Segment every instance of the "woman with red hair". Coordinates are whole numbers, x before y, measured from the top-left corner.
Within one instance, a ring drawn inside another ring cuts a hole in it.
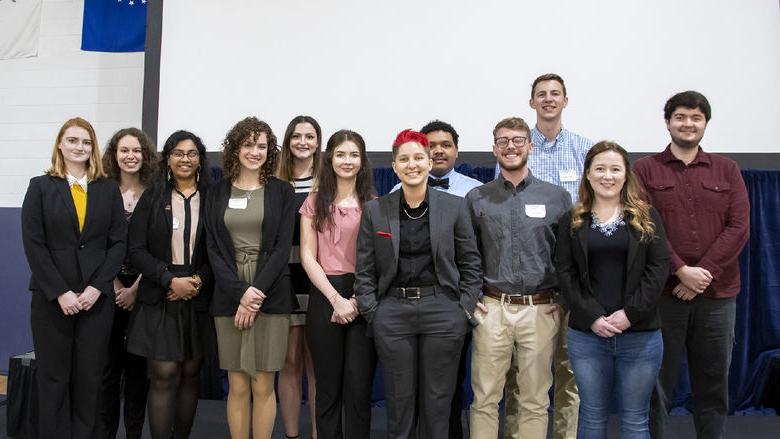
[[[450,404],[455,387],[460,350],[482,285],[480,259],[470,218],[462,198],[439,191],[427,190],[428,174],[432,166],[427,137],[421,133],[404,129],[393,143],[393,170],[401,181],[401,190],[364,204],[358,238],[355,290],[359,311],[369,323],[379,358],[383,364],[388,417],[388,438],[448,438]]]

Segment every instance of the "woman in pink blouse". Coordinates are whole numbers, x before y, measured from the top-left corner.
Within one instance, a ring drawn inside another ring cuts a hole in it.
[[[374,197],[372,172],[367,158],[364,140],[357,132],[341,130],[330,136],[321,165],[316,190],[309,195],[301,208],[301,261],[314,287],[310,295],[306,329],[306,336],[314,362],[314,369],[317,386],[316,399],[317,438],[322,439],[365,438],[370,436],[370,400],[376,357],[373,341],[366,334],[366,321],[359,315],[353,291],[357,239],[363,203]],[[344,426],[342,426],[342,408],[344,412]]]

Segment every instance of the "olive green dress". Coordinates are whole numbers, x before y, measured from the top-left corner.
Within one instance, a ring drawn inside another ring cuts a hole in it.
[[[279,371],[283,366],[286,354],[289,320],[289,314],[264,314],[261,307],[251,328],[242,331],[235,327],[234,316],[219,316],[214,318],[217,332],[220,367],[227,370],[241,370],[251,375],[261,371],[270,372]],[[247,191],[231,187],[231,199],[235,200],[246,199],[246,209],[231,208],[232,202],[225,211],[224,220],[233,242],[238,275],[241,280],[252,283],[257,269],[258,256],[262,238],[262,225],[264,214],[264,189],[260,188],[252,191]]]

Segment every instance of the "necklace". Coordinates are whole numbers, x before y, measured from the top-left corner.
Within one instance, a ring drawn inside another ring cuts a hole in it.
[[[591,228],[599,231],[602,235],[606,237],[610,237],[620,226],[625,226],[625,223],[622,212],[615,217],[611,218],[609,221],[602,223],[599,219],[595,213],[591,212],[592,221]]]
[[[424,210],[421,214],[417,216],[413,216],[407,211],[405,207],[402,207],[403,210],[406,215],[409,219],[416,220],[421,218],[426,214],[428,210],[428,206],[426,206]]]

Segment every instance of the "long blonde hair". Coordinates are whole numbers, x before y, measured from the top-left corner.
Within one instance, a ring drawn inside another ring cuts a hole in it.
[[[91,151],[86,174],[88,181],[93,181],[99,178],[104,178],[106,175],[103,168],[97,138],[93,126],[83,118],[75,117],[65,122],[59,131],[54,143],[51,160],[51,166],[45,173],[51,176],[65,178],[67,172],[63,155],[59,147],[66,130],[71,127],[79,127],[85,129],[89,134],[92,145]]]
[[[583,226],[585,215],[591,212],[593,206],[594,192],[587,177],[590,166],[597,155],[607,151],[613,151],[619,154],[623,160],[626,175],[626,179],[620,193],[620,201],[626,215],[626,220],[633,228],[641,233],[641,242],[648,242],[654,237],[655,226],[650,216],[650,205],[642,197],[642,193],[636,179],[631,170],[628,155],[625,149],[616,143],[609,141],[602,141],[595,144],[588,152],[585,159],[582,178],[579,185],[578,196],[579,200],[572,210],[571,232],[573,233]]]

